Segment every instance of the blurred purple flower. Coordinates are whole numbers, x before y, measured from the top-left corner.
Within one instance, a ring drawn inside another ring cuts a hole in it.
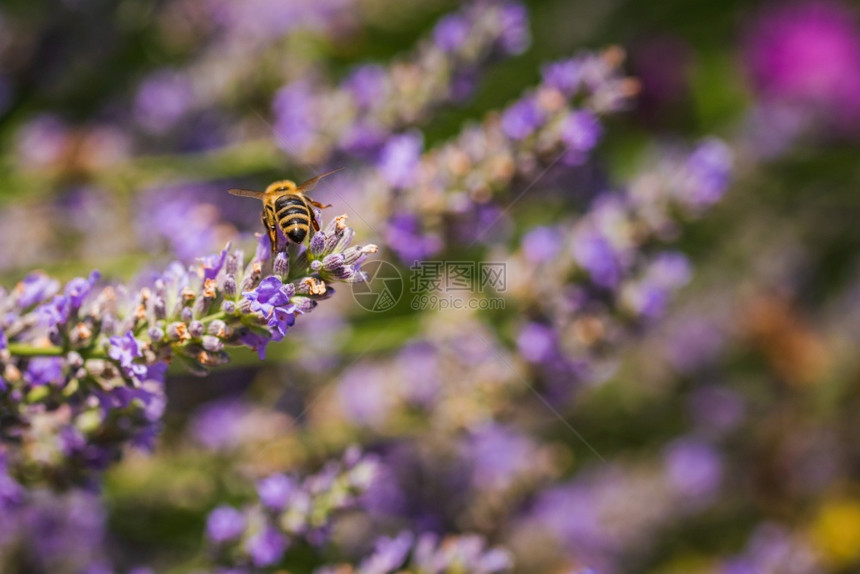
[[[25,379],[32,385],[37,385],[58,384],[63,382],[65,378],[63,371],[64,362],[62,358],[56,357],[38,357],[30,360],[28,367],[25,373]]]
[[[148,371],[146,366],[135,362],[134,360],[143,356],[142,348],[132,332],[130,331],[123,336],[114,336],[109,339],[109,345],[108,354],[111,359],[118,361],[126,375],[139,378],[145,376]]]
[[[423,137],[420,132],[414,131],[390,137],[381,152],[378,164],[378,168],[386,182],[393,187],[399,189],[407,188],[416,181],[416,171],[420,164],[421,154],[423,146]]]
[[[27,308],[42,302],[51,297],[59,291],[60,285],[58,281],[40,272],[36,272],[28,275],[20,282],[16,286],[14,291],[17,296],[16,305],[22,308]]]
[[[550,326],[534,322],[528,322],[521,330],[517,339],[517,346],[520,353],[528,362],[535,363],[542,363],[547,362],[556,356],[557,336],[555,330]]]
[[[701,440],[689,438],[681,438],[672,443],[665,448],[663,454],[664,461],[670,482],[683,496],[702,500],[710,497],[715,493],[721,482],[723,470],[722,458],[714,448]]]
[[[502,35],[500,41],[502,46],[511,54],[519,54],[525,51],[528,47],[531,41],[531,36],[529,28],[529,19],[527,10],[522,4],[510,2],[504,5],[502,15]]]
[[[210,514],[207,520],[206,531],[208,539],[213,543],[217,544],[237,539],[243,533],[245,525],[245,520],[244,516],[240,511],[228,506],[222,506],[213,510]]]
[[[837,121],[848,121],[853,125],[860,120],[860,30],[854,10],[839,2],[824,0],[807,0],[800,2],[774,4],[753,23],[749,32],[744,55],[754,86],[764,97],[787,101],[811,107]]]
[[[715,139],[709,139],[700,144],[689,157],[685,165],[689,178],[685,201],[696,208],[709,207],[721,199],[731,180],[733,161],[732,152],[725,143]]]
[[[571,97],[579,88],[582,77],[580,67],[580,62],[576,59],[570,59],[551,63],[544,66],[541,71],[543,83],[550,87],[558,90],[567,97]]]
[[[87,279],[81,278],[77,278],[73,279],[67,283],[64,289],[64,293],[71,305],[75,309],[79,309],[82,305],[84,301],[89,295],[96,282],[100,279],[100,273],[94,270]]]
[[[389,218],[385,230],[386,245],[396,253],[403,262],[411,262],[424,259],[438,253],[442,246],[442,239],[435,235],[422,233],[420,220],[416,215],[405,212],[401,212],[393,215]]]
[[[540,126],[544,119],[544,113],[539,107],[534,97],[528,97],[518,101],[505,110],[502,116],[502,128],[505,134],[512,139],[519,140],[527,138]]]
[[[193,102],[194,98],[189,81],[182,73],[172,70],[162,70],[153,74],[144,80],[139,89],[134,104],[134,115],[138,122],[147,130],[158,133],[166,132],[170,129],[186,114]]]
[[[561,129],[561,140],[567,147],[565,158],[566,163],[573,165],[579,164],[586,160],[589,153],[598,143],[602,135],[602,125],[594,114],[588,111],[574,111],[564,119]]]
[[[258,496],[263,505],[270,509],[278,511],[283,510],[290,496],[297,487],[296,481],[292,478],[282,474],[274,474],[260,481],[257,486]]]
[[[374,64],[369,64],[356,67],[344,81],[342,85],[349,91],[360,108],[367,109],[379,103],[380,98],[384,97],[386,89],[387,77],[386,70],[382,66]]]
[[[44,327],[51,329],[59,325],[66,323],[71,312],[71,306],[68,298],[57,294],[51,301],[37,308],[36,313],[38,324]]]
[[[387,574],[398,570],[403,564],[412,549],[414,537],[410,532],[402,532],[395,537],[381,537],[376,542],[373,554],[361,562],[360,571],[364,574]]]
[[[338,396],[343,409],[348,420],[354,424],[372,427],[383,423],[392,409],[395,398],[386,384],[386,377],[381,368],[374,365],[367,365],[362,363],[352,367],[342,376],[338,384]]]
[[[622,274],[622,269],[619,255],[608,239],[604,235],[594,228],[590,228],[581,230],[574,239],[573,250],[574,260],[588,272],[595,284],[607,288],[615,288],[621,280]]]
[[[451,14],[444,17],[438,22],[433,31],[433,41],[442,51],[450,53],[458,51],[466,41],[469,34],[469,23],[461,14]]]
[[[476,491],[493,490],[505,490],[513,484],[519,475],[534,467],[535,461],[536,445],[525,436],[504,425],[492,424],[477,430],[469,437],[461,449],[461,454],[471,467],[473,487]]]
[[[245,548],[251,558],[252,563],[259,568],[273,565],[281,560],[287,548],[288,544],[287,538],[275,528],[269,524],[265,524],[262,529],[249,538],[245,543]]]
[[[559,253],[562,246],[561,242],[563,237],[562,231],[555,227],[536,226],[528,230],[522,239],[523,250],[526,256],[531,260],[539,264],[547,262],[551,260]]]
[[[314,105],[315,93],[313,87],[307,82],[294,82],[284,87],[277,93],[273,103],[273,109],[275,117],[275,124],[274,128],[277,144],[290,154],[301,154],[312,143],[315,132],[315,110]]]

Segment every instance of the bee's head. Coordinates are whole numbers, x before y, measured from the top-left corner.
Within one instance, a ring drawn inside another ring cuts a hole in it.
[[[282,181],[277,181],[268,186],[266,193],[273,193],[292,192],[296,192],[296,185],[293,181],[287,180],[280,180]]]

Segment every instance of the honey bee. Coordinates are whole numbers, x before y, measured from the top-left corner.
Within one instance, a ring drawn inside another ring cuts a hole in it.
[[[260,199],[264,203],[261,218],[270,238],[273,254],[277,249],[277,232],[278,226],[289,240],[300,245],[307,235],[311,225],[316,233],[320,228],[312,206],[322,209],[332,206],[319,203],[304,195],[313,189],[321,179],[344,168],[338,168],[307,180],[297,186],[293,181],[287,180],[277,181],[268,186],[265,192],[243,189],[228,189],[230,195]]]

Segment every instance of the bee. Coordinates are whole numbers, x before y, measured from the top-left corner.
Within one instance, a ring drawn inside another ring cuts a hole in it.
[[[316,233],[321,227],[311,206],[323,209],[332,206],[319,203],[304,195],[313,189],[321,179],[344,168],[338,168],[307,180],[297,186],[293,181],[287,180],[277,181],[268,186],[265,192],[245,189],[228,189],[230,195],[260,199],[264,203],[261,218],[270,238],[273,254],[277,249],[277,233],[278,227],[288,239],[297,244],[301,244],[307,235],[311,225]]]

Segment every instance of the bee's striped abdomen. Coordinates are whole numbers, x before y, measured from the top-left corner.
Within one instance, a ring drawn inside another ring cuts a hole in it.
[[[292,241],[296,243],[302,243],[308,233],[310,220],[310,211],[303,197],[292,194],[279,197],[275,202],[276,218],[281,229],[286,236]]]

